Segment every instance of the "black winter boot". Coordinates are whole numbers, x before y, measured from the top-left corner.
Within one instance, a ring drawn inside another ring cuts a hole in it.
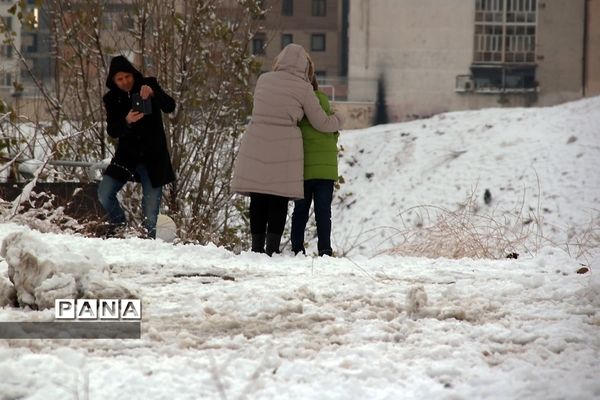
[[[332,249],[328,248],[330,249],[324,249],[318,250],[319,256],[327,256],[331,257],[333,256],[333,252]]]
[[[251,249],[252,252],[261,253],[265,253],[265,243],[266,235],[264,234],[252,234],[252,238]]]
[[[266,251],[267,255],[272,256],[273,253],[280,253],[280,249],[281,235],[280,235],[273,233],[267,233],[266,240]]]

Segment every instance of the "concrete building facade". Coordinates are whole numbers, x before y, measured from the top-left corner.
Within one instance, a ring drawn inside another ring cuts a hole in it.
[[[376,96],[376,81],[380,76],[385,80],[387,106],[392,119],[398,121],[427,116],[447,111],[499,106],[540,106],[551,105],[580,98],[585,95],[598,94],[600,21],[598,21],[600,0],[444,0],[352,0],[350,4],[349,31],[349,100],[374,100]]]
[[[16,94],[14,85],[20,81],[20,67],[18,58],[15,49],[21,49],[21,26],[20,22],[16,16],[9,12],[9,10],[15,2],[6,0],[0,0],[0,98],[4,100],[9,99]],[[8,37],[12,37],[12,43],[8,44],[3,41]]]
[[[0,99],[11,106],[18,114],[34,120],[49,118],[48,104],[38,86],[43,85],[45,92],[61,96],[60,87],[64,80],[72,77],[72,71],[57,62],[57,57],[64,60],[74,56],[74,51],[72,46],[62,44],[54,38],[51,25],[56,19],[51,15],[57,4],[50,0],[40,3],[35,0],[27,0],[24,5],[28,12],[35,16],[35,22],[32,26],[20,24],[17,18],[9,13],[8,9],[14,6],[15,1],[0,0],[0,15],[12,17],[12,24],[16,37],[10,58],[2,57],[5,53],[4,48],[0,55]],[[132,48],[134,41],[129,29],[133,28],[133,7],[132,0],[120,0],[103,3],[102,17],[99,23],[100,39],[106,63],[114,54],[124,54],[133,59]],[[73,2],[61,13],[62,22],[74,29],[80,29],[78,22],[82,13],[90,14],[83,2]],[[96,73],[93,63],[89,63],[87,72],[92,76]],[[15,92],[13,84],[8,85],[9,79],[19,83],[19,90]],[[20,52],[21,57],[17,56],[15,49]]]
[[[585,74],[584,72],[585,89],[584,96],[591,96],[600,95],[600,0],[586,0],[586,25],[585,32],[586,36],[585,41]]]
[[[317,76],[324,90],[335,97],[340,98],[346,98],[345,82],[340,81],[339,77],[346,74],[347,43],[342,39],[347,38],[346,21],[348,0],[263,0],[263,7],[266,11],[264,21],[260,24],[262,28],[253,39],[252,51],[263,65],[261,71],[270,71],[273,61],[286,44],[295,43],[302,45],[310,54],[315,64]]]

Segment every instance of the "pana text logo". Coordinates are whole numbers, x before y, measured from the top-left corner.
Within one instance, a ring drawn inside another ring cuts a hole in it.
[[[141,320],[142,316],[141,300],[137,299],[55,299],[55,319],[82,320]]]

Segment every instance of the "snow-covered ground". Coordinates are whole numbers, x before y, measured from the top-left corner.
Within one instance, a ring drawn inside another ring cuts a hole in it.
[[[0,339],[0,399],[242,399],[246,398],[359,399],[587,399],[600,398],[600,283],[598,249],[590,248],[585,259],[575,259],[565,252],[570,230],[583,230],[598,213],[600,193],[600,130],[600,97],[550,108],[487,110],[445,114],[430,119],[343,133],[340,140],[344,150],[339,170],[346,180],[338,194],[344,200],[334,208],[334,245],[345,257],[332,258],[292,257],[288,252],[272,257],[250,253],[235,254],[214,246],[175,245],[138,239],[97,239],[34,232],[13,224],[0,224],[0,241],[15,232],[26,230],[31,245],[29,261],[62,252],[76,253],[108,270],[106,279],[140,296],[144,310],[141,340],[66,340]],[[524,253],[517,259],[429,259],[386,254],[386,250],[397,245],[389,227],[400,229],[410,216],[400,212],[421,204],[454,209],[473,192],[482,214],[488,207],[498,215],[522,206],[543,224],[545,240],[535,252]],[[52,309],[38,311],[8,307],[0,308],[0,321],[50,321],[55,317]],[[486,187],[492,194],[492,204],[486,206],[481,198]],[[7,260],[0,260],[0,275],[6,276]],[[591,270],[579,275],[582,262]]]
[[[597,166],[600,159],[600,96],[553,107],[518,109],[493,109],[442,114],[429,119],[345,132],[339,140],[344,149],[340,162],[340,172],[346,182],[337,193],[338,201],[334,213],[334,236],[338,250],[350,254],[375,254],[393,247],[401,240],[396,231],[414,227],[418,223],[429,223],[426,213],[432,208],[414,210],[419,206],[432,206],[455,210],[472,197],[481,214],[491,215],[496,220],[502,220],[505,216],[517,214],[522,221],[534,220],[534,230],[548,242],[564,248],[590,227],[590,223],[600,226],[600,171]],[[492,202],[486,206],[483,199],[485,189],[490,190]]]

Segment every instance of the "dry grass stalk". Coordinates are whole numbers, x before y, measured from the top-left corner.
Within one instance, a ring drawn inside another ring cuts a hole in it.
[[[402,212],[400,216],[416,212],[420,221],[416,226],[408,226],[405,222],[403,229],[399,229],[394,235],[396,241],[401,238],[400,243],[388,252],[405,256],[417,256],[435,258],[442,257],[455,259],[460,258],[487,258],[494,259],[503,258],[512,253],[528,252],[535,251],[541,243],[536,239],[534,243],[535,250],[530,248],[531,237],[538,238],[541,224],[540,218],[528,216],[524,218],[522,205],[516,210],[509,212],[505,212],[500,216],[494,215],[495,211],[488,214],[482,214],[473,194],[465,202],[458,210],[453,211],[442,207],[427,205],[414,207]]]

